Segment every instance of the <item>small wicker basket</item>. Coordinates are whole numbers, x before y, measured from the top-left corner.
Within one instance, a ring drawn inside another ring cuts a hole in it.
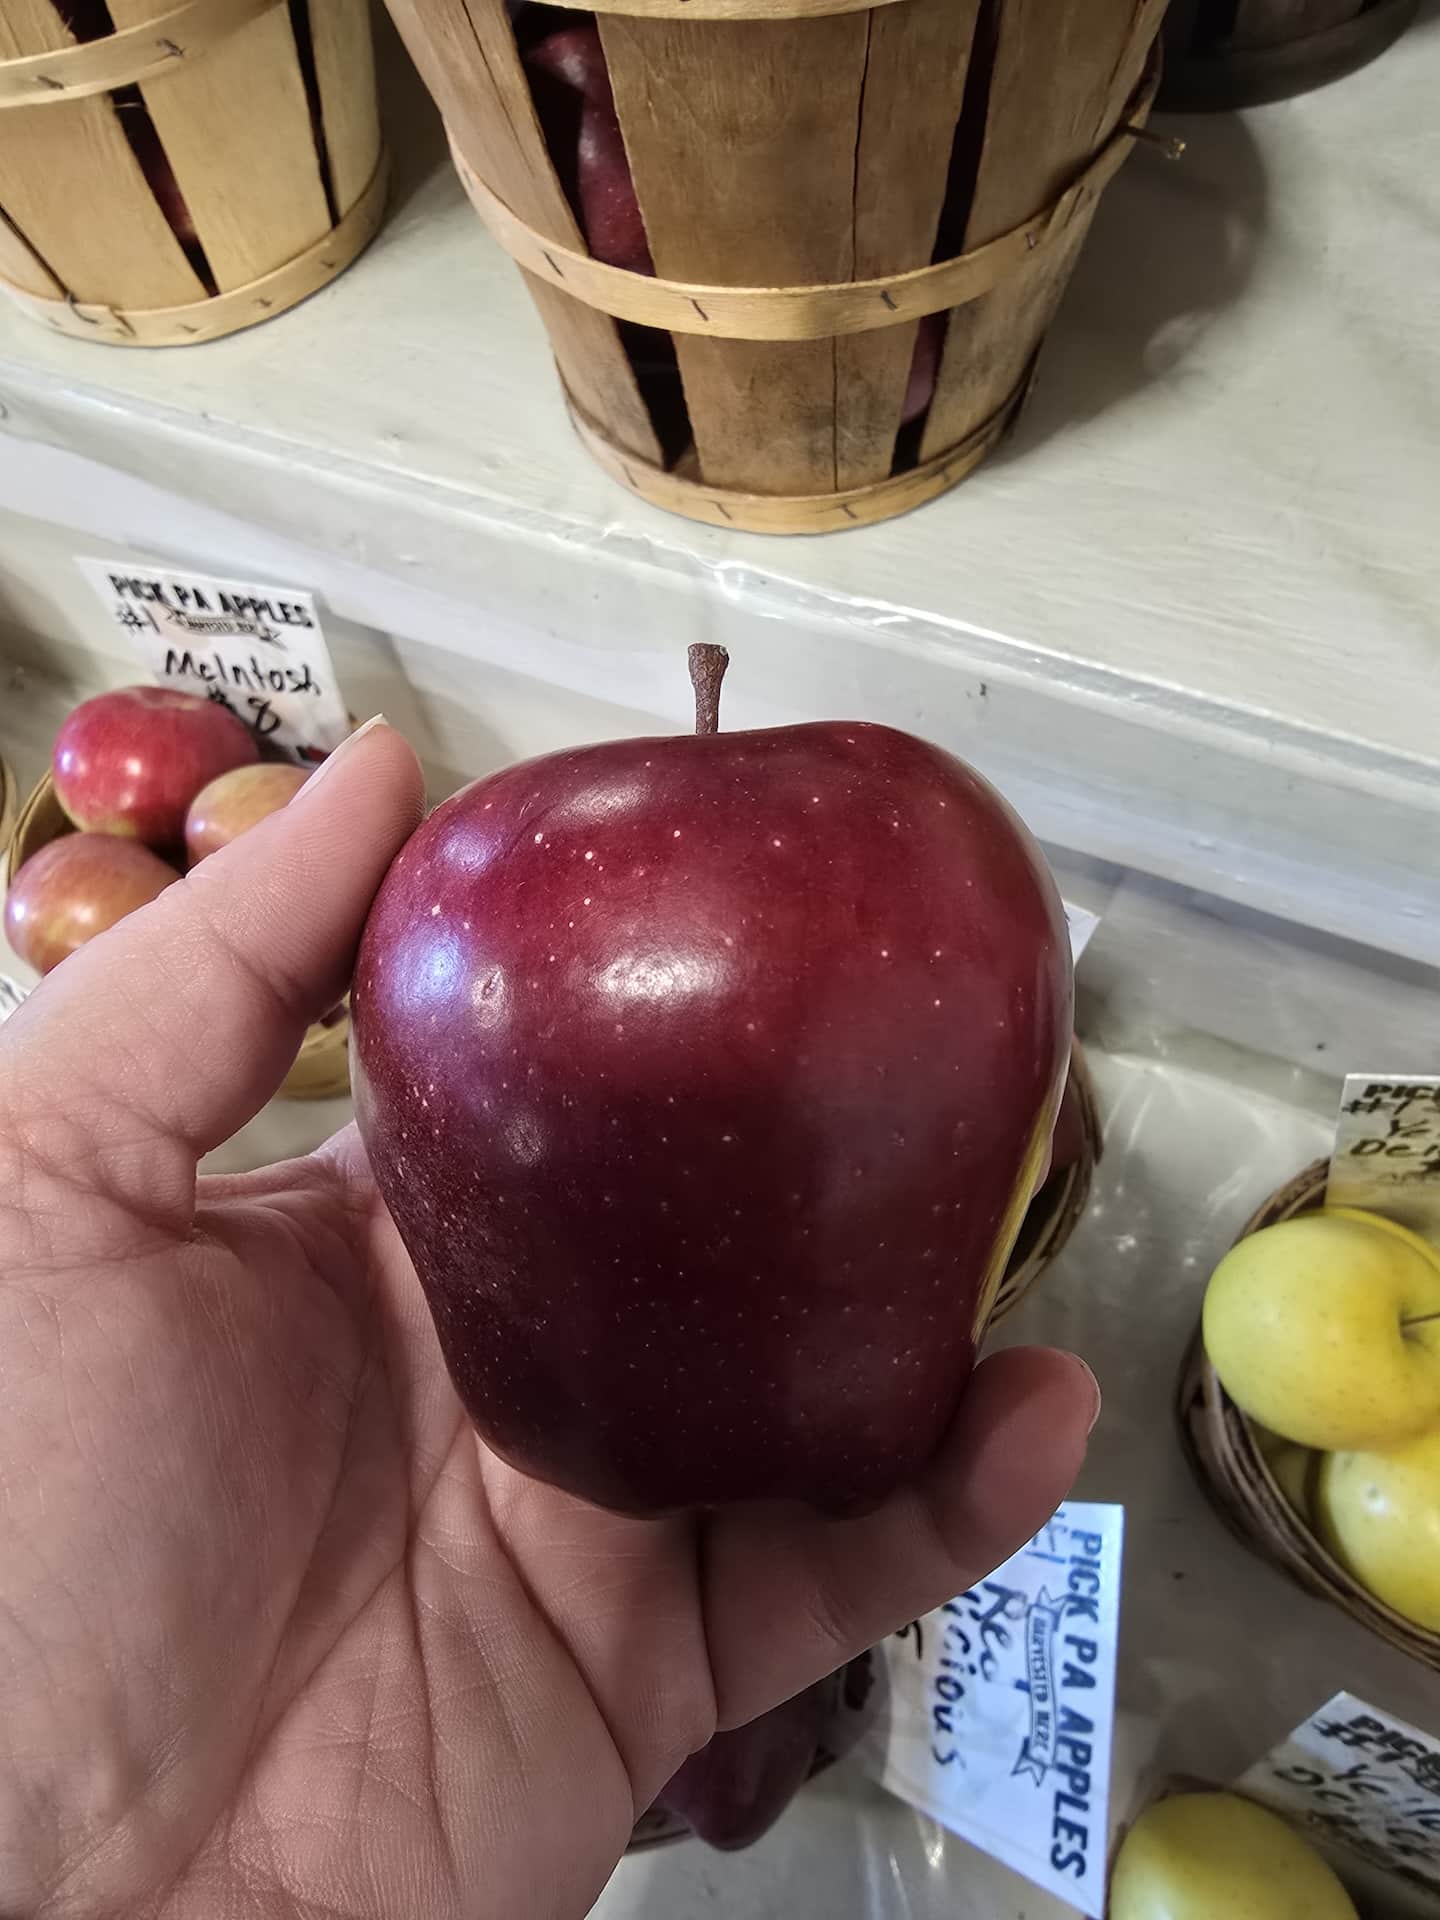
[[[348,1007],[342,1006],[308,1028],[295,1061],[279,1091],[284,1097],[309,1099],[338,1097],[348,1092]],[[55,793],[52,777],[48,770],[28,797],[4,842],[7,852],[5,885],[30,857],[48,843],[74,830]]]
[[[1133,147],[1159,78],[1152,54],[1164,0],[1101,0],[1061,13],[1029,0],[594,0],[620,131],[656,273],[614,266],[591,254],[538,116],[507,0],[389,0],[390,10],[446,120],[458,174],[480,217],[521,269],[547,329],[578,436],[609,474],[650,503],[721,528],[792,534],[840,531],[902,513],[958,483],[1000,439],[1025,397],[1039,350],[1106,186]],[[928,401],[907,403],[908,381],[924,322],[942,331]],[[663,407],[646,367],[657,358],[674,371]]]
[[[0,288],[47,326],[75,337],[110,344],[153,346],[204,342],[271,317],[317,291],[353,260],[378,230],[386,188],[367,0],[47,0],[0,0]]]
[[[1337,1604],[1362,1624],[1433,1669],[1440,1671],[1440,1634],[1416,1625],[1381,1602],[1338,1564],[1286,1498],[1257,1443],[1252,1423],[1227,1396],[1206,1356],[1198,1329],[1188,1348],[1180,1375],[1177,1410],[1185,1449],[1202,1488],[1233,1533],[1309,1591]],[[1329,1162],[1316,1161],[1266,1201],[1242,1229],[1239,1239],[1323,1206]]]
[[[995,1302],[989,1324],[996,1324],[1017,1307],[1065,1247],[1086,1209],[1096,1166],[1103,1151],[1102,1133],[1094,1090],[1079,1040],[1072,1044],[1070,1076],[1078,1098],[1083,1135],[1083,1151],[1073,1163],[1047,1181],[1030,1205]]]
[[[1405,31],[1417,14],[1419,0],[1237,0],[1174,0],[1164,25],[1165,71],[1157,106],[1164,111],[1232,110],[1288,98],[1339,79],[1374,59]]]

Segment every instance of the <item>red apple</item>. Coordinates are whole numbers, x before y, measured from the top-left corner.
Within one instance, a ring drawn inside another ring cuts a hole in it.
[[[928,408],[934,396],[945,335],[947,316],[943,313],[924,315],[918,325],[903,407],[901,425],[908,425],[922,416]]]
[[[310,775],[289,763],[266,762],[235,768],[208,783],[192,801],[185,819],[184,838],[189,862],[192,866],[291,801]]]
[[[600,33],[592,20],[565,25],[528,46],[523,54],[550,152],[595,258],[634,272],[653,275],[653,263],[617,115]]]
[[[683,1818],[698,1837],[719,1850],[739,1850],[759,1840],[775,1823],[808,1777],[839,1687],[839,1675],[831,1675],[747,1725],[715,1735],[709,1743],[685,1762],[658,1796],[659,1803]]]
[[[43,975],[87,941],[154,898],[180,877],[176,870],[143,845],[110,835],[82,832],[63,836],[45,845],[20,868],[5,897],[5,934],[16,954]]]
[[[875,1502],[929,1459],[953,1417],[1053,1122],[1072,1026],[1069,945],[1058,895],[1033,840],[998,795],[958,759],[907,734],[865,723],[828,722],[751,732],[628,740],[556,753],[478,781],[439,807],[406,845],[381,886],[359,949],[352,999],[356,1111],[378,1182],[425,1288],[457,1390],[483,1437],[525,1471],[618,1510],[652,1512],[776,1495],[842,1511]]]
[[[75,708],[62,726],[54,748],[52,770],[60,805],[78,828],[135,838],[157,848],[180,845],[188,806],[201,787],[226,770],[258,760],[256,741],[242,722],[221,703],[167,687],[135,686],[100,695]]]

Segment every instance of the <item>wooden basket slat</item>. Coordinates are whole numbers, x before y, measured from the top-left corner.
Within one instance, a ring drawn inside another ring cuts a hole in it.
[[[1144,24],[1152,0],[1133,0],[1128,7],[1113,0],[1085,0],[1056,13],[1046,0],[1003,0],[983,146],[965,238],[967,250],[984,244],[1021,223],[1057,197],[1109,133],[1138,81],[1147,46]],[[937,386],[922,440],[921,458],[933,456],[971,432],[1015,390],[1055,314],[1093,217],[1096,200],[1072,211],[1068,232],[1042,259],[1025,264],[991,293],[952,311]]]
[[[783,285],[845,279],[854,272],[853,182],[870,15],[851,13],[813,20],[698,22],[599,16],[611,80],[656,270],[669,278]],[[812,493],[836,488],[835,342],[751,342],[675,337],[694,442],[706,480],[720,487],[754,483],[757,447],[765,448],[766,488],[777,493]],[[712,157],[703,174],[674,162],[685,151]]]
[[[203,58],[142,84],[141,93],[188,208],[218,288],[224,292],[246,285],[321,240],[331,225],[288,8],[278,5],[242,26]],[[109,0],[112,16],[121,28],[142,24],[167,8],[170,0]]]
[[[456,150],[520,218],[546,237],[585,252],[585,241],[551,162],[509,21],[499,0],[476,0],[469,10],[462,0],[389,0],[390,13],[441,112]],[[624,448],[642,459],[659,461],[660,447],[614,319],[545,288],[528,275],[527,282],[545,321],[564,384]]]
[[[1092,200],[1075,211],[1068,229],[1041,257],[1018,268],[1006,282],[992,292],[951,311],[935,393],[922,436],[921,459],[933,458],[971,433],[1022,385],[1059,304],[1099,202]]]
[[[338,214],[343,217],[359,199],[379,162],[381,142],[372,35],[367,0],[309,0],[311,35],[331,182]]]
[[[854,184],[855,278],[864,279],[920,267],[931,260],[947,185],[949,153],[962,105],[979,0],[913,0],[872,14]],[[836,486],[861,486],[889,474],[917,331],[915,326],[898,325],[836,340]]]
[[[167,305],[201,297],[205,292],[153,197],[107,97],[99,96],[0,112],[0,208],[67,291],[82,300],[101,299],[139,305]],[[56,51],[75,45],[74,37],[49,0],[5,0],[0,15],[0,59]]]
[[[0,210],[0,277],[37,297],[52,300],[63,300],[65,291],[45,264]]]

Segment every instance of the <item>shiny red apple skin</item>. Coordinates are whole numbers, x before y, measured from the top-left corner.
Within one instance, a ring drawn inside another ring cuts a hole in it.
[[[259,760],[257,746],[248,728],[221,704],[176,689],[136,685],[96,696],[77,707],[64,722],[53,749],[52,770],[57,796],[68,817],[78,828],[137,839],[154,848],[178,847],[182,843],[187,808],[200,789],[224,771]]]
[[[65,835],[47,844],[23,864],[7,891],[4,914],[5,934],[15,953],[40,973],[45,975],[80,946],[156,896],[180,877],[177,871],[144,846],[115,836],[83,832]]]
[[[192,866],[289,803],[310,776],[306,771],[281,762],[263,762],[231,769],[203,787],[192,802],[185,818],[184,839],[188,861]]]
[[[531,1474],[621,1511],[652,1512],[763,1497],[795,1497],[833,1511],[870,1505],[928,1460],[953,1416],[973,1361],[976,1334],[1038,1170],[1061,1086],[1071,1027],[1071,960],[1059,897],[1034,843],[1001,799],[956,758],[879,725],[821,723],[757,732],[626,741],[551,755],[478,781],[436,810],[397,857],[373,906],[358,955],[352,998],[356,1111],[376,1177],[428,1296],[450,1372],[475,1425],[498,1451]]]

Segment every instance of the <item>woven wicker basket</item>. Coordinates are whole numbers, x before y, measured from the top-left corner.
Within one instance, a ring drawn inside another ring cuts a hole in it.
[[[0,286],[47,326],[78,338],[123,345],[195,344],[274,316],[325,285],[361,251],[379,226],[386,184],[367,0],[15,0],[0,0]]]
[[[1332,1601],[1375,1633],[1440,1672],[1440,1634],[1417,1626],[1382,1603],[1338,1564],[1288,1502],[1258,1446],[1252,1424],[1227,1396],[1205,1354],[1198,1329],[1186,1353],[1179,1384],[1178,1413],[1185,1450],[1205,1492],[1235,1535],[1311,1592]],[[1240,1239],[1323,1205],[1329,1163],[1323,1160],[1312,1165],[1266,1201],[1242,1229]]]
[[[1157,105],[1165,111],[1231,110],[1287,98],[1341,78],[1377,57],[1413,22],[1419,0],[1237,0],[1174,0],[1164,22],[1165,73]]]
[[[349,1091],[348,1058],[349,1009],[341,1006],[324,1020],[308,1028],[294,1063],[279,1091],[286,1098],[328,1098],[341,1096]],[[39,848],[74,830],[56,796],[51,775],[47,772],[26,800],[7,839],[6,883]]]
[[[1047,1181],[1030,1205],[991,1315],[992,1326],[1016,1308],[1061,1253],[1083,1215],[1088,1202],[1094,1171],[1103,1151],[1102,1134],[1094,1089],[1079,1041],[1072,1045],[1070,1077],[1079,1101],[1084,1149],[1077,1160]]]
[[[1152,98],[1157,69],[1150,57],[1164,0],[1090,0],[1062,10],[1033,0],[747,0],[601,0],[595,11],[655,276],[593,258],[544,138],[506,0],[388,0],[395,20],[446,119],[458,173],[480,216],[521,268],[546,325],[581,441],[619,482],[654,504],[708,523],[774,533],[823,533],[891,517],[953,486],[985,456],[1013,418],[1103,190],[1128,153]],[[948,313],[932,398],[901,430],[920,321]],[[679,374],[665,389],[679,424],[656,399],[654,355]]]

